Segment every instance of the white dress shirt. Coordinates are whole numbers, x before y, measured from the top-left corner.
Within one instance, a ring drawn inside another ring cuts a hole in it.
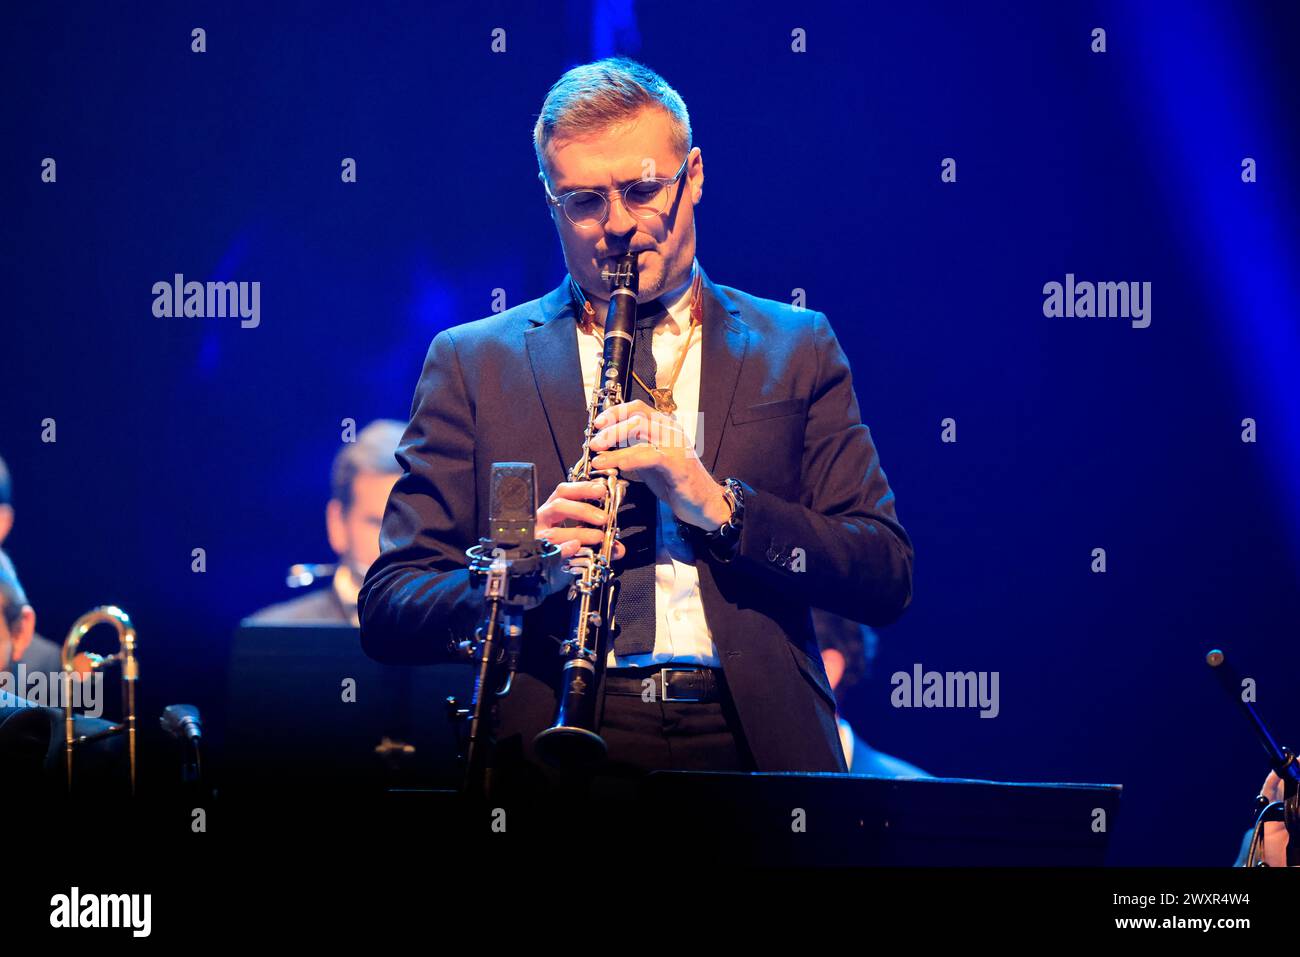
[[[666,502],[659,499],[656,544],[656,622],[654,651],[647,654],[616,656],[611,648],[607,658],[607,668],[627,668],[675,663],[720,667],[720,661],[705,618],[693,548],[679,535],[676,520]],[[697,264],[693,264],[691,278],[682,289],[660,297],[668,311],[653,331],[653,351],[660,380],[651,387],[667,386],[667,379],[686,340],[690,320],[689,295]],[[673,415],[691,443],[696,444],[700,382],[702,341],[701,328],[696,329],[672,392],[677,408]],[[583,407],[589,404],[603,347],[603,331],[598,327],[589,335],[575,321],[583,379]]]
[[[846,767],[851,768],[854,754],[854,733],[852,728],[848,721],[841,717],[837,716],[838,733],[844,754],[846,763]]]

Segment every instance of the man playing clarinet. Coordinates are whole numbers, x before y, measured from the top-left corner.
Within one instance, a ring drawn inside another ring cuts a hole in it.
[[[439,332],[430,346],[397,456],[403,470],[388,503],[381,534],[382,554],[370,569],[360,596],[362,641],[367,653],[382,662],[418,664],[449,660],[452,646],[472,634],[483,611],[482,596],[471,587],[465,552],[485,533],[492,463],[533,462],[544,499],[536,513],[536,529],[569,559],[603,539],[602,482],[567,482],[569,467],[579,459],[600,361],[611,270],[631,251],[639,273],[628,399],[595,419],[591,465],[628,479],[613,566],[619,581],[614,638],[603,654],[597,731],[608,748],[607,773],[634,777],[655,769],[799,771],[845,771],[832,690],[823,667],[809,609],[816,607],[876,627],[894,621],[910,603],[913,551],[868,428],[861,420],[848,363],[825,315],[712,283],[698,261],[694,210],[703,198],[704,165],[682,97],[654,71],[621,57],[574,67],[549,90],[533,132],[541,188],[570,274],[539,300]],[[555,721],[565,639],[571,626],[568,597],[562,588],[526,614],[517,673],[498,710],[495,759],[501,778],[523,785],[546,781],[533,739]],[[755,236],[749,223],[735,241]]]

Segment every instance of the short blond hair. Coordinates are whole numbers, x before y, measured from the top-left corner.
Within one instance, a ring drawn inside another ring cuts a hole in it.
[[[655,71],[628,58],[615,57],[577,66],[564,73],[548,92],[533,130],[533,142],[539,168],[544,174],[548,173],[544,160],[546,149],[552,140],[598,134],[633,117],[646,107],[662,109],[669,116],[674,149],[684,157],[692,147],[692,134],[689,113],[680,95]]]

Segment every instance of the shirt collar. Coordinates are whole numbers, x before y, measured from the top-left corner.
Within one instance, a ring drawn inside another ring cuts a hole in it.
[[[689,320],[689,295],[696,276],[700,271],[698,257],[693,260],[691,268],[686,279],[682,284],[658,297],[658,301],[665,307],[667,314],[671,316],[680,328],[684,329]],[[579,309],[574,306],[573,315],[575,320],[581,318]],[[567,277],[563,288],[568,288],[571,282]]]

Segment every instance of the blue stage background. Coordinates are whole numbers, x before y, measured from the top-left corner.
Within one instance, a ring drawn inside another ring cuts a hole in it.
[[[41,4],[9,9],[0,66],[5,88],[0,274],[7,302],[0,346],[0,451],[13,471],[17,525],[7,544],[47,636],[59,638],[81,611],[111,601],[129,609],[140,631],[146,718],[167,702],[190,699],[219,722],[230,634],[242,614],[282,598],[289,563],[329,558],[322,518],[342,419],[405,418],[428,342],[441,329],[489,314],[497,287],[511,306],[553,289],[565,270],[535,175],[530,129],[548,86],[569,66],[604,54],[628,53],[660,71],[687,101],[707,175],[698,217],[700,262],[714,281],[782,301],[805,289],[808,306],[827,313],[852,363],[857,393],[917,552],[914,606],[883,634],[875,676],[844,709],[867,740],[936,774],[1008,780],[1118,781],[1126,790],[1111,857],[1116,864],[1229,864],[1266,770],[1260,750],[1201,663],[1208,647],[1224,646],[1258,683],[1260,709],[1288,742],[1300,732],[1291,689],[1300,671],[1300,504],[1297,155],[1300,79],[1291,49],[1300,17],[1291,3],[659,4],[573,0],[564,4]],[[914,666],[1000,673],[1000,714],[891,708],[889,675]],[[1151,282],[1152,323],[1043,317],[1043,286],[1070,273],[1082,280]],[[261,281],[261,322],[153,317],[153,282],[187,279]],[[341,158],[357,159],[358,182],[340,182]],[[207,53],[191,53],[191,28],[207,30]],[[42,158],[57,159],[57,183],[41,183]],[[1241,181],[1242,158],[1258,161],[1258,183]],[[940,182],[943,158],[957,159],[957,182]],[[1094,547],[1106,548],[1107,573],[1090,571]],[[1258,442],[1240,440],[1245,417],[1258,421]],[[207,573],[191,572],[193,548],[206,549]],[[956,419],[958,442],[940,441],[944,418]],[[1106,53],[1090,51],[1095,27],[1107,30]],[[794,29],[806,29],[807,53],[791,52]],[[506,52],[490,51],[495,27],[506,29]],[[42,442],[44,419],[56,420],[57,442]]]

